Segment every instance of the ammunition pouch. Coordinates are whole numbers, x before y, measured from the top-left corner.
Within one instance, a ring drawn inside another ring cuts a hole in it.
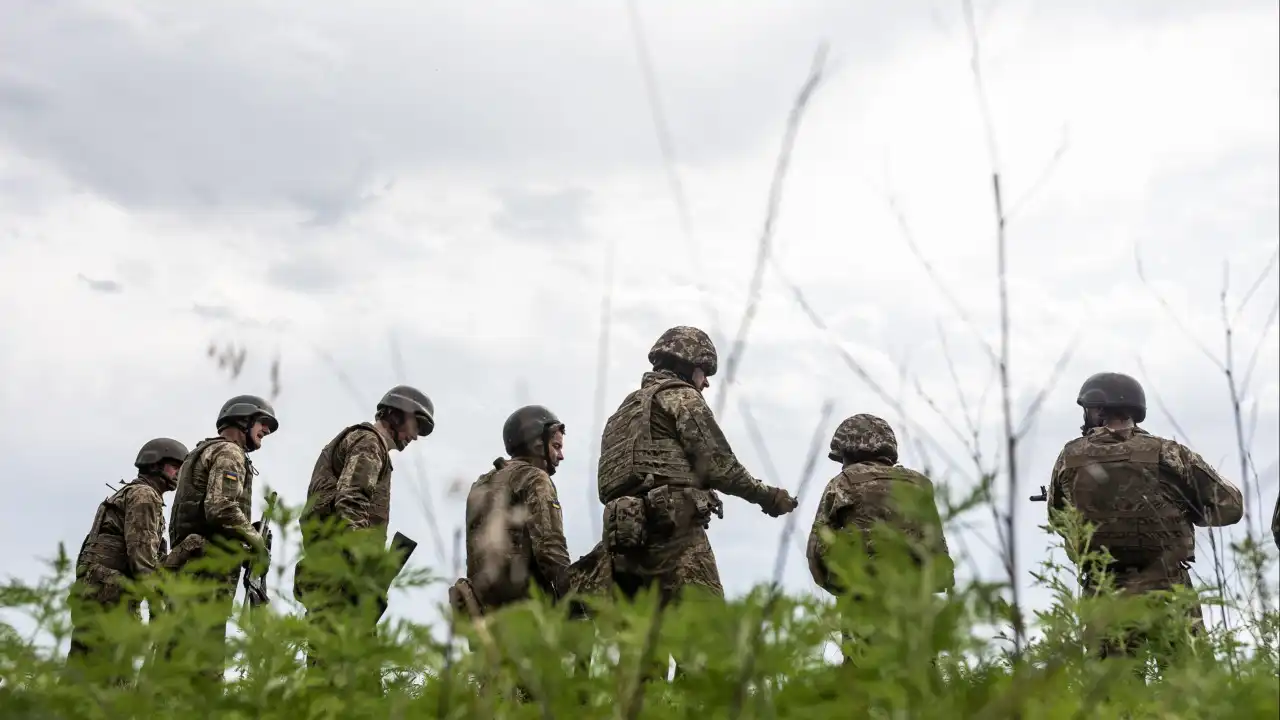
[[[122,536],[100,534],[95,536],[85,544],[80,554],[80,563],[90,563],[99,565],[125,575],[130,574],[127,557],[126,545]]]
[[[663,485],[649,491],[645,497],[649,533],[654,537],[662,538],[686,531],[694,527],[708,527],[711,515],[718,512],[718,500],[707,492],[695,488],[669,485]]]
[[[611,552],[629,552],[643,547],[648,539],[645,499],[632,496],[625,496],[611,501],[605,505],[603,525],[605,548]]]

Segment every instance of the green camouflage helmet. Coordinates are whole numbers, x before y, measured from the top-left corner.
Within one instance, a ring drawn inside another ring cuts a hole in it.
[[[168,438],[156,438],[145,443],[140,449],[134,464],[136,468],[140,469],[166,461],[171,461],[180,464],[184,461],[189,451],[184,444],[176,440]]]
[[[695,327],[687,326],[678,326],[669,329],[662,334],[654,344],[648,354],[648,359],[651,364],[656,364],[660,358],[667,357],[682,361],[702,369],[708,377],[715,375],[718,367],[717,351],[710,337],[703,331]]]
[[[898,451],[896,436],[892,428],[885,420],[871,414],[858,414],[844,420],[837,428],[831,440],[829,458],[840,463],[848,456],[869,457],[882,457],[897,463]]]
[[[279,424],[271,404],[263,398],[252,395],[240,395],[230,399],[224,403],[217,418],[216,427],[219,431],[239,421],[250,422],[260,416],[273,434],[278,430]]]

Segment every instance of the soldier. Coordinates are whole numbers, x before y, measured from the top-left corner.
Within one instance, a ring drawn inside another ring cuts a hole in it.
[[[1097,591],[1100,571],[1107,570],[1114,576],[1117,589],[1126,594],[1141,594],[1192,585],[1189,568],[1194,559],[1194,527],[1220,527],[1237,523],[1243,515],[1242,494],[1233,484],[1220,476],[1201,456],[1177,442],[1152,435],[1138,426],[1146,416],[1145,394],[1139,382],[1128,375],[1107,372],[1089,376],[1079,391],[1077,402],[1083,409],[1082,436],[1067,443],[1055,462],[1047,495],[1050,512],[1073,506],[1095,529],[1086,552],[1096,552],[1105,548],[1113,559],[1107,567],[1072,557],[1080,565],[1082,590]],[[1136,633],[1120,643],[1103,643],[1102,657],[1130,653],[1144,638]],[[1202,611],[1198,604],[1190,610],[1193,632],[1203,628]],[[1067,538],[1067,531],[1056,523],[1057,532]]]
[[[872,529],[878,522],[900,532],[909,542],[917,565],[934,574],[933,592],[942,592],[954,586],[954,566],[949,554],[941,519],[934,502],[933,484],[925,475],[898,465],[898,446],[895,433],[885,420],[870,414],[857,414],[839,424],[831,440],[829,458],[842,464],[842,471],[828,483],[821,497],[809,537],[806,552],[810,571],[815,583],[834,596],[842,593],[842,586],[832,575],[826,561],[830,548],[821,536],[824,528],[837,533],[847,529],[857,531],[869,558],[876,558]],[[847,643],[853,637],[845,631],[844,638]]]
[[[555,601],[566,593],[570,561],[563,529],[562,510],[552,477],[563,458],[565,426],[554,413],[541,405],[522,406],[508,417],[503,426],[503,445],[510,459],[497,458],[493,469],[478,478],[469,490],[466,506],[466,555],[467,577],[460,579],[450,591],[450,600],[455,609],[475,617],[529,598],[531,584]]]
[[[139,582],[155,571],[168,550],[164,536],[163,495],[175,488],[180,467],[189,450],[180,441],[167,438],[156,438],[145,443],[138,452],[134,465],[138,470],[137,478],[126,484],[101,503],[76,560],[76,582],[73,587],[71,607],[73,624],[68,660],[83,659],[99,650],[92,621],[97,614],[124,605],[135,619],[141,622],[141,597],[121,586],[123,580]],[[111,679],[121,685],[125,682],[125,675],[116,675]]]
[[[1273,516],[1271,524],[1271,530],[1278,550],[1280,547],[1280,497],[1278,497],[1275,507],[1273,511]]]
[[[386,392],[376,406],[374,420],[350,426],[339,432],[321,451],[315,463],[304,510],[301,517],[303,554],[295,569],[295,596],[307,609],[309,617],[358,608],[364,599],[383,603],[387,588],[357,563],[349,548],[335,557],[340,558],[348,571],[342,576],[327,580],[308,561],[308,555],[323,555],[322,544],[344,534],[361,531],[379,548],[384,547],[390,514],[392,467],[390,449],[402,451],[417,438],[429,436],[434,430],[434,404],[426,394],[411,386],[399,385]],[[308,652],[309,667],[317,667],[321,664],[313,652]],[[361,621],[372,633],[377,622]],[[327,617],[323,622],[336,621],[337,617]],[[369,579],[373,586],[360,584]]]
[[[702,394],[717,369],[717,351],[705,331],[682,325],[663,332],[647,355],[653,369],[642,376],[640,389],[630,392],[604,426],[598,469],[598,495],[604,507],[603,557],[612,565],[611,580],[627,597],[633,597],[645,586],[657,583],[663,602],[671,602],[687,585],[699,586],[715,597],[724,598],[715,557],[706,533],[712,513],[722,516],[722,504],[715,491],[725,492],[758,505],[773,518],[793,511],[798,503],[787,491],[761,483],[737,460]]]
[[[226,621],[230,616],[240,570],[239,561],[221,560],[211,550],[215,548],[225,555],[240,555],[247,546],[256,565],[267,561],[264,540],[249,518],[252,504],[252,478],[258,472],[247,455],[261,448],[264,437],[278,430],[279,424],[271,404],[259,396],[242,395],[226,400],[215,421],[218,436],[201,440],[186,458],[179,474],[170,518],[170,542],[173,547],[165,566],[189,576],[211,582],[214,587],[214,602],[219,612],[217,618],[205,621],[206,613],[197,614],[191,621],[204,625],[197,630],[199,647],[196,652],[201,674],[211,682],[219,682],[223,674]],[[178,650],[174,645],[168,649],[168,656]]]

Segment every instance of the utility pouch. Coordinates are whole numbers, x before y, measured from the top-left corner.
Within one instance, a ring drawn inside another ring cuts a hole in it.
[[[612,552],[626,552],[638,549],[644,546],[648,538],[647,534],[648,516],[644,499],[631,496],[626,496],[611,501],[605,505],[603,526],[606,549]]]

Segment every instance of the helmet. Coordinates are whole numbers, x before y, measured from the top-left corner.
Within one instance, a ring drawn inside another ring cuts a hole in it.
[[[677,326],[667,330],[656,341],[648,353],[648,359],[651,364],[656,364],[661,357],[669,357],[685,362],[702,369],[707,376],[714,376],[718,368],[717,351],[710,337],[703,331],[695,327],[687,326]]]
[[[181,464],[185,459],[189,451],[184,444],[176,440],[168,438],[156,438],[145,443],[140,449],[134,464],[137,468],[141,469],[168,460]]]
[[[840,462],[846,457],[852,455],[885,457],[894,462],[898,460],[898,447],[895,433],[886,421],[876,416],[868,414],[858,414],[844,420],[837,428],[831,440],[829,459]]]
[[[272,433],[278,430],[279,424],[271,404],[261,397],[252,395],[239,395],[226,401],[220,411],[217,419],[216,426],[219,431],[238,420],[248,421],[261,416]]]
[[[1140,383],[1132,377],[1121,373],[1104,372],[1095,374],[1086,379],[1080,389],[1076,403],[1084,408],[1120,408],[1129,410],[1135,423],[1140,423],[1145,419],[1146,411],[1145,393]]]
[[[514,456],[525,450],[535,441],[542,439],[549,430],[557,430],[564,432],[565,426],[555,414],[544,406],[532,405],[519,408],[508,417],[503,426],[503,437],[504,447],[508,455]]]
[[[418,417],[418,436],[424,437],[430,434],[434,428],[434,405],[430,398],[423,392],[413,387],[405,385],[399,385],[386,392],[377,405],[378,410],[385,407],[395,409]]]

